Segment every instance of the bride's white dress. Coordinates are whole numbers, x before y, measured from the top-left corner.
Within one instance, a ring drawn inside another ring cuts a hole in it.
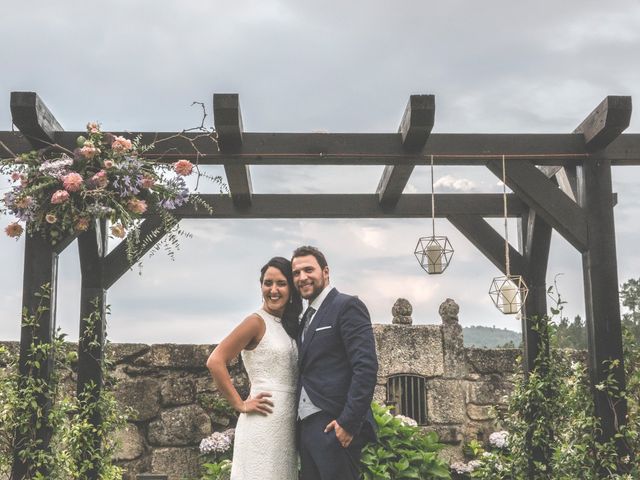
[[[231,480],[297,480],[298,457],[295,444],[295,426],[297,411],[295,400],[296,385],[298,376],[296,343],[285,331],[278,318],[261,309],[256,312],[265,322],[266,330],[260,342],[254,350],[243,350],[241,354],[251,385],[250,393],[252,397],[262,392],[272,393],[273,413],[265,416],[257,413],[240,414],[236,427],[231,475]]]

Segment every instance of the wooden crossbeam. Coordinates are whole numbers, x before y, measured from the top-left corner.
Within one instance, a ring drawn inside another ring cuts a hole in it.
[[[455,215],[448,215],[447,219],[500,270],[504,274],[506,274],[505,243],[505,239],[479,215],[457,214]],[[513,275],[524,275],[526,271],[526,265],[522,256],[512,245],[509,245],[509,251],[510,273]]]
[[[435,109],[435,95],[411,95],[400,124],[398,132],[401,138],[403,149],[407,152],[420,152],[424,146],[434,125]],[[381,204],[386,207],[391,207],[396,204],[403,192],[414,168],[412,164],[406,165],[386,165],[377,188]]]
[[[130,259],[127,255],[127,245],[125,240],[119,244],[105,257],[104,262],[102,281],[105,289],[109,289],[112,285],[128,271],[150,250],[157,244],[167,232],[160,216],[156,215],[150,215],[141,223],[139,235],[141,240],[148,239],[145,243],[143,247],[137,250],[135,255]]]
[[[224,155],[228,154],[241,153],[243,144],[243,127],[238,94],[214,94],[214,120],[220,152]],[[224,167],[231,196],[235,204],[241,207],[245,207],[251,204],[252,189],[249,165],[239,163],[234,160],[225,162]]]
[[[254,194],[251,207],[238,207],[227,196],[207,194],[199,197],[214,206],[214,213],[210,214],[202,208],[197,210],[189,205],[175,210],[175,214],[181,218],[364,218],[422,218],[431,216],[431,196],[426,194],[403,194],[394,209],[385,208],[380,205],[376,194]],[[503,217],[503,200],[501,194],[436,194],[436,217],[445,217],[451,214],[475,214],[487,217]],[[527,206],[516,196],[511,193],[508,197],[509,216],[517,217],[526,212]]]
[[[141,143],[146,144],[171,137],[175,138],[158,143],[155,149],[146,153],[146,157],[166,162],[172,162],[180,158],[198,159],[200,165],[223,165],[227,163],[247,165],[428,165],[433,153],[435,165],[484,166],[488,160],[501,158],[502,153],[507,155],[512,163],[526,161],[541,165],[577,165],[590,154],[581,135],[570,134],[461,134],[431,133],[423,150],[418,154],[405,152],[396,133],[262,133],[244,132],[242,136],[242,150],[239,154],[219,151],[217,145],[201,133],[188,132],[181,135],[188,139],[177,137],[175,132],[111,132],[117,135],[124,135],[130,138],[141,134]],[[610,161],[612,165],[640,165],[640,134],[628,133],[621,135],[606,148],[598,153],[598,159]],[[9,147],[16,155],[34,149],[29,143],[12,132],[2,131],[0,135],[0,141]],[[55,132],[55,142],[68,149],[75,149],[77,136],[87,133],[81,131],[71,132]],[[194,151],[191,141],[197,146],[198,152]]]
[[[574,133],[582,134],[588,151],[593,152],[604,149],[611,143],[629,126],[632,108],[632,101],[630,96],[607,96],[587,117],[574,131]]]
[[[54,143],[54,136],[55,132],[62,131],[63,129],[45,104],[35,92],[11,92],[10,103],[13,124],[18,128],[32,146],[39,149]]]
[[[514,192],[550,225],[555,229],[570,243],[581,252],[585,251],[588,245],[586,219],[585,214],[581,208],[566,195],[543,173],[530,163],[506,161],[506,183]],[[502,161],[489,161],[486,167],[502,180]]]
[[[561,190],[572,200],[577,203],[577,187],[576,166],[547,166],[543,165],[538,167],[548,178],[554,178]]]

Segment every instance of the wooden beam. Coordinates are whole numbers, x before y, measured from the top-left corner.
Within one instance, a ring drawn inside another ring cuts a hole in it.
[[[237,206],[227,196],[211,194],[198,195],[214,207],[214,213],[210,214],[202,208],[196,210],[190,205],[176,209],[174,213],[181,218],[359,218],[422,218],[431,216],[431,194],[404,194],[394,209],[388,209],[380,206],[377,194],[254,194],[252,205],[246,208]],[[486,217],[503,217],[503,200],[501,194],[436,194],[436,216],[442,218],[454,214],[474,214]],[[509,215],[515,217],[522,215],[526,210],[526,205],[511,193],[508,197]]]
[[[548,178],[554,178],[561,190],[572,200],[577,203],[577,191],[576,166],[544,166],[537,166]]]
[[[243,128],[238,94],[214,94],[214,121],[220,150],[222,154],[242,154]],[[245,164],[234,162],[226,162],[224,166],[228,186],[235,205],[245,208],[251,204],[252,188],[249,166]]]
[[[506,276],[505,239],[495,229],[480,216],[476,215],[460,214],[448,215],[447,219],[472,243]],[[526,266],[522,256],[512,245],[509,245],[509,251],[510,273],[513,275],[525,275],[526,271]]]
[[[503,153],[514,163],[526,161],[541,165],[577,165],[590,155],[580,134],[459,134],[431,133],[425,146],[419,154],[405,152],[396,133],[242,133],[242,153],[233,154],[220,151],[210,136],[200,133],[188,132],[183,135],[188,139],[177,137],[175,132],[111,132],[117,135],[134,136],[140,134],[142,143],[158,142],[155,149],[146,153],[146,157],[169,163],[181,158],[197,159],[201,165],[222,165],[226,164],[263,165],[429,165],[429,155],[435,155],[434,164],[439,165],[469,165],[484,166],[489,159],[500,159]],[[621,135],[605,149],[597,153],[599,159],[610,161],[614,165],[640,165],[640,134],[627,133]],[[14,132],[0,132],[0,141],[12,147],[16,154],[27,152],[33,148],[26,142],[19,139]],[[56,143],[70,149],[75,148],[77,137],[87,132],[59,132],[54,135]],[[194,150],[192,142],[197,146],[198,152]]]
[[[149,215],[142,223],[140,227],[139,237],[143,242],[146,238],[143,248],[139,248],[134,256],[130,259],[127,254],[127,246],[125,239],[119,244],[105,257],[104,262],[102,282],[105,289],[109,289],[112,285],[128,271],[150,250],[157,244],[167,232],[160,216],[156,215]]]
[[[89,406],[98,402],[103,388],[103,378],[104,350],[106,338],[106,299],[107,293],[103,281],[103,260],[107,250],[108,236],[106,230],[106,221],[102,219],[96,227],[95,222],[90,229],[79,236],[78,241],[81,275],[80,320],[78,352],[77,398],[82,405]],[[91,444],[83,453],[82,461],[91,468],[85,473],[87,480],[97,480],[99,475],[99,466],[92,456],[92,452],[99,451],[101,447],[100,436],[94,436],[91,440]],[[90,409],[94,413],[87,420],[94,428],[99,428],[103,420],[98,409]]]
[[[557,186],[532,164],[524,162],[516,162],[506,161],[506,184],[513,191],[551,226],[555,229],[570,243],[581,252],[587,249],[587,227],[585,214],[581,208],[566,195],[559,190]],[[498,178],[502,179],[502,161],[489,161],[487,166]]]
[[[627,405],[623,398],[612,398],[606,390],[600,390],[595,387],[606,381],[611,376],[616,383],[616,389],[623,392],[625,387],[624,359],[623,355],[616,252],[616,245],[611,183],[611,167],[609,163],[594,159],[578,169],[579,183],[579,198],[580,204],[586,212],[589,231],[589,240],[588,249],[582,253],[585,299],[585,307],[589,353],[589,368],[596,413],[601,423],[601,440],[605,441],[614,438],[626,420]],[[619,459],[629,454],[624,443],[618,440],[617,447]]]
[[[424,146],[434,125],[435,107],[435,95],[411,95],[399,127],[399,133],[401,137],[403,149],[407,152],[420,152]],[[381,204],[386,207],[392,207],[396,204],[403,192],[415,165],[386,165],[377,189]]]
[[[20,344],[19,364],[18,369],[24,384],[27,378],[39,384],[49,385],[54,368],[51,349],[39,349],[41,345],[51,344],[54,335],[56,320],[56,304],[58,256],[48,240],[39,235],[26,235],[25,246],[22,312],[36,321],[33,327],[22,322]],[[11,478],[18,480],[34,478],[37,472],[44,478],[50,477],[46,466],[35,467],[27,460],[22,458],[21,452],[26,448],[46,453],[50,448],[50,442],[53,432],[47,419],[51,408],[51,398],[47,395],[46,386],[36,397],[37,411],[31,404],[28,408],[31,414],[28,420],[28,425],[24,425],[15,432],[12,472]],[[45,291],[48,297],[43,296]]]
[[[38,95],[34,92],[11,92],[10,103],[10,107],[12,115],[12,122],[26,138],[33,147],[37,149],[45,147],[55,142],[54,140],[55,132],[64,130]]]
[[[574,133],[582,134],[588,151],[593,152],[603,149],[613,142],[629,125],[631,116],[632,106],[632,101],[630,96],[607,96],[587,117],[574,131]]]

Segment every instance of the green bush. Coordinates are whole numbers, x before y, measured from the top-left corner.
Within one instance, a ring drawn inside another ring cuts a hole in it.
[[[439,442],[436,432],[422,432],[420,428],[407,423],[402,417],[395,417],[389,412],[389,408],[381,406],[374,402],[372,406],[375,420],[378,426],[378,442],[367,445],[362,451],[362,472],[365,480],[388,480],[417,479],[424,480],[450,478],[449,468],[446,462],[438,457],[438,452],[444,447]]]

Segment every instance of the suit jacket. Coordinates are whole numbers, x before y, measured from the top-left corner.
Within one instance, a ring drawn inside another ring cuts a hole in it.
[[[298,336],[300,382],[298,383],[297,398],[299,402],[302,385],[314,405],[333,416],[343,428],[355,436],[360,435],[364,441],[376,441],[376,426],[371,409],[371,403],[377,378],[378,365],[372,326],[367,308],[357,297],[340,293],[334,288],[329,293],[315,315],[302,343]]]

